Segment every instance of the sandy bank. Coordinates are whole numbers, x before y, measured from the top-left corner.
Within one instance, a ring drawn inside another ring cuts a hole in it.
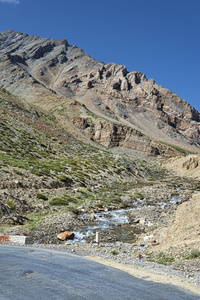
[[[113,261],[108,259],[104,259],[96,256],[86,256],[86,258],[90,259],[102,264],[106,265],[110,267],[116,268],[128,273],[133,276],[144,280],[152,281],[161,283],[166,284],[170,284],[185,288],[195,293],[200,294],[200,287],[198,287],[184,280],[172,275],[166,275],[155,273],[151,271],[144,268],[141,268]]]

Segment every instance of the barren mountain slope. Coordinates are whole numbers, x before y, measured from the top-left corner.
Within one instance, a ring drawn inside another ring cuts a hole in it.
[[[178,208],[176,212],[176,216],[174,222],[168,227],[154,231],[154,235],[156,239],[159,243],[158,245],[153,247],[153,251],[175,251],[178,253],[185,252],[192,249],[198,249],[200,240],[200,226],[199,222],[200,208],[200,193],[195,193],[191,199],[187,202],[182,203]]]
[[[41,38],[11,31],[0,32],[0,85],[13,93],[22,97],[28,101],[34,103],[55,114],[62,125],[76,131],[75,127],[82,130],[83,134],[107,147],[114,147],[119,146],[131,148],[139,151],[143,150],[150,154],[161,155],[165,154],[170,155],[175,153],[165,146],[159,142],[175,145],[194,151],[199,151],[200,139],[199,141],[200,131],[199,113],[192,106],[170,91],[156,84],[153,79],[147,80],[144,74],[137,72],[128,72],[125,66],[111,63],[105,64],[94,59],[75,46],[70,46],[66,40],[54,40]],[[77,111],[74,117],[74,105],[68,105],[73,100],[75,104],[84,104],[81,114]],[[93,114],[99,117],[95,120],[92,118]]]
[[[178,176],[189,177],[198,180],[200,180],[200,155],[187,155],[189,156],[172,158],[162,165],[169,170],[173,170]]]

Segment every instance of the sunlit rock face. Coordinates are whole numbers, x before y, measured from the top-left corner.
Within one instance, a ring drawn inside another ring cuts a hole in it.
[[[56,95],[62,96],[63,101],[71,99],[76,101],[89,112],[96,115],[99,119],[95,121],[92,117],[82,116],[71,117],[70,122],[90,138],[106,147],[125,147],[147,152],[154,155],[171,155],[173,152],[169,145],[174,145],[198,152],[200,145],[200,123],[199,112],[186,102],[172,92],[159,85],[152,79],[147,79],[144,73],[134,71],[129,73],[125,66],[112,63],[106,64],[97,61],[77,47],[69,45],[67,40],[53,40],[49,38],[42,38],[12,31],[5,31],[0,33],[0,86],[30,102],[48,109],[50,101],[56,108]],[[162,142],[169,144],[164,146]]]

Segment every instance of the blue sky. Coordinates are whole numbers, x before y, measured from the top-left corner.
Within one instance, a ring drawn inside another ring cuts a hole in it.
[[[112,62],[126,65],[128,71],[140,71],[146,74],[147,78],[154,78],[157,83],[173,91],[200,111],[200,77],[199,73],[200,67],[200,0],[86,0],[0,0],[0,31],[9,29],[42,37],[49,37],[53,39],[62,39],[66,38],[71,45],[77,45],[96,59],[105,63]]]

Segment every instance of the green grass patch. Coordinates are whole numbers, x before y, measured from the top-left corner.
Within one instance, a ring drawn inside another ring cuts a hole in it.
[[[153,254],[152,252],[150,253],[148,252],[144,253],[148,256],[147,260],[151,262],[156,262],[160,264],[167,265],[171,263],[175,260],[174,257],[169,256],[168,257],[165,253],[161,252],[157,254]]]
[[[44,211],[40,210],[39,212],[32,214],[31,214],[27,216],[28,224],[26,226],[29,230],[34,229],[38,229],[41,225],[42,223],[43,225],[42,218],[44,217],[48,215],[49,215],[49,211]]]

